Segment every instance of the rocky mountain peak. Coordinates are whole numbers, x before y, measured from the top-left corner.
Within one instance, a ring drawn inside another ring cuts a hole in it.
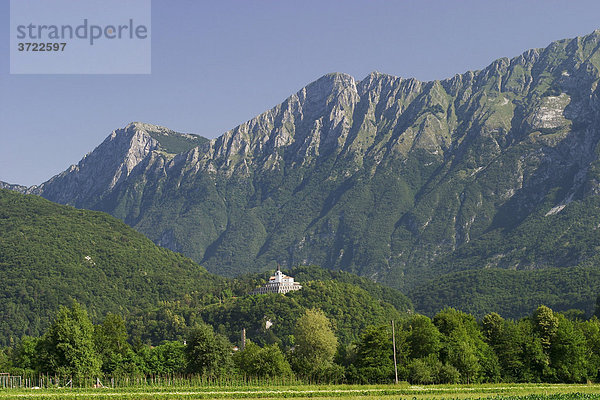
[[[28,189],[28,187],[16,184],[11,184],[6,182],[0,181],[0,189],[5,189],[15,191],[21,193],[26,193]]]
[[[108,193],[120,182],[128,177],[136,167],[149,157],[153,151],[159,149],[159,142],[150,136],[150,132],[160,128],[149,124],[137,123],[131,123],[124,128],[115,130],[95,149],[84,157],[77,165],[73,165],[67,170],[52,178],[38,187],[32,188],[31,192],[37,194],[41,193],[57,202],[79,206],[81,201],[92,198],[99,199],[103,194]],[[70,188],[76,192],[71,193],[65,192],[63,188]]]
[[[299,91],[296,95],[304,112],[310,116],[315,116],[331,110],[334,103],[342,103],[349,104],[357,92],[355,79],[351,75],[340,73],[329,73],[318,79]]]
[[[151,131],[155,131],[172,132],[171,130],[165,127],[157,125],[147,123],[143,122],[135,121],[130,123],[123,129],[127,131],[130,130],[138,130],[150,132]]]

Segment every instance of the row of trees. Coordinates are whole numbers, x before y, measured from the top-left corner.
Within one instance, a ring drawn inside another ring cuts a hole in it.
[[[319,310],[307,310],[297,321],[295,327],[295,346],[285,354],[277,343],[261,347],[248,339],[244,349],[239,350],[223,335],[216,333],[210,325],[200,324],[190,330],[185,341],[165,341],[157,346],[129,342],[124,320],[118,315],[108,314],[100,325],[93,325],[84,309],[77,302],[69,308],[61,306],[52,324],[42,337],[23,337],[17,345],[0,350],[0,371],[9,371],[14,374],[42,373],[74,378],[76,380],[104,375],[141,375],[196,374],[213,377],[218,377],[236,374],[252,377],[293,377],[295,373],[304,376],[314,375],[316,371],[332,369],[332,362],[337,346],[337,340],[324,313]]]
[[[71,308],[61,307],[53,323],[41,338],[25,337],[15,346],[0,351],[0,370],[9,370],[14,373],[37,372],[79,378],[106,375],[154,374],[158,375],[191,373],[214,377],[238,375],[269,378],[297,377],[326,382],[387,383],[394,380],[393,347],[390,326],[367,327],[357,342],[347,346],[338,342],[331,324],[323,312],[315,309],[306,310],[297,320],[294,327],[293,345],[282,349],[277,343],[261,346],[248,340],[244,349],[234,352],[234,345],[209,325],[201,324],[190,330],[186,342],[166,341],[156,347],[129,341],[124,322],[120,316],[108,314],[102,324],[94,326],[81,306],[75,303]],[[421,384],[433,383],[520,382],[575,382],[598,381],[600,368],[600,322],[596,317],[586,320],[555,312],[542,305],[529,317],[516,321],[504,319],[496,313],[487,314],[480,322],[468,314],[449,308],[438,313],[433,319],[420,315],[413,315],[395,323],[399,379]]]
[[[416,315],[398,323],[396,327],[396,344],[399,362],[399,374],[402,379],[415,383],[422,383],[529,382],[575,382],[598,381],[600,369],[600,321],[595,317],[589,320],[570,319],[541,305],[531,316],[517,321],[506,320],[496,313],[488,314],[479,322],[472,316],[451,308],[443,310],[432,319],[421,315]],[[387,326],[369,329],[363,334],[352,355],[346,358],[347,376],[358,382],[389,382],[393,376],[393,361],[389,351],[390,341]]]

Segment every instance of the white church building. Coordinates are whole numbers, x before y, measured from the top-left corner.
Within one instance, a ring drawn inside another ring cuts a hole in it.
[[[299,283],[295,282],[293,277],[288,276],[284,274],[280,271],[279,265],[274,276],[271,276],[266,284],[254,290],[250,294],[285,293],[292,291],[300,290],[302,287]]]

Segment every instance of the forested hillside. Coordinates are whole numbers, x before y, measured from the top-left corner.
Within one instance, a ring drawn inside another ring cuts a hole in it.
[[[259,342],[289,342],[290,328],[305,309],[320,308],[333,322],[341,341],[350,342],[368,325],[378,324],[398,317],[413,308],[410,301],[398,291],[348,273],[326,271],[316,267],[302,267],[291,271],[305,286],[300,292],[284,295],[251,296],[247,293],[268,280],[269,273],[230,279],[212,275],[189,259],[158,246],[120,221],[104,213],[77,209],[52,203],[39,197],[0,189],[0,273],[2,277],[0,288],[0,345],[14,342],[24,335],[36,336],[48,327],[50,316],[59,305],[69,305],[74,299],[86,306],[93,321],[101,321],[108,312],[122,315],[133,338],[157,345],[165,340],[183,340],[190,330],[204,322],[211,322],[222,333],[233,339],[238,336],[242,328],[246,328],[250,337]],[[270,318],[274,328],[267,332],[263,323]]]
[[[222,304],[206,307],[201,313],[203,320],[213,326],[220,332],[228,335],[233,342],[239,338],[242,328],[246,329],[249,336],[259,344],[279,343],[285,346],[294,345],[289,336],[293,334],[293,326],[306,309],[321,309],[332,323],[334,332],[342,343],[348,344],[357,339],[362,331],[370,325],[380,325],[405,315],[386,302],[375,299],[366,291],[358,286],[331,280],[329,281],[314,281],[302,282],[303,289],[283,295],[275,294],[252,296],[231,299]]]
[[[494,268],[464,271],[448,274],[423,284],[409,293],[414,302],[419,305],[418,311],[427,315],[433,315],[449,305],[463,307],[478,318],[493,310],[509,318],[517,318],[527,314],[529,310],[543,304],[559,311],[578,309],[590,317],[594,312],[597,293],[600,286],[600,269],[596,267],[572,267],[570,268],[555,268],[526,271],[518,271]]]
[[[188,258],[158,246],[120,221],[102,212],[81,210],[56,204],[36,196],[19,194],[0,188],[0,341],[0,345],[16,340],[23,335],[40,335],[48,325],[50,317],[60,305],[69,305],[73,299],[86,305],[93,320],[100,320],[108,312],[128,315],[158,305],[162,302],[177,299],[186,294],[200,303],[213,302],[227,283],[224,279],[210,274]]]
[[[222,292],[220,298],[212,304],[201,304],[186,296],[180,301],[163,303],[158,307],[133,315],[129,319],[130,331],[134,337],[157,344],[162,340],[183,340],[189,329],[200,323],[208,323],[234,343],[239,340],[242,329],[246,329],[248,338],[262,345],[276,343],[283,346],[290,346],[293,326],[306,309],[321,309],[332,323],[333,328],[341,343],[348,344],[357,339],[365,327],[400,318],[412,312],[413,306],[406,296],[396,290],[346,272],[326,270],[315,266],[300,266],[284,272],[291,275],[303,286],[301,290],[285,294],[249,295],[251,291],[267,282],[272,272],[248,275],[229,280],[227,289]]]

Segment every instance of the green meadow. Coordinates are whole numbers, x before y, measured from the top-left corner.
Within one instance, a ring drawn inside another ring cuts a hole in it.
[[[322,399],[335,398],[355,399],[362,398],[393,399],[478,399],[511,400],[551,400],[600,399],[600,385],[526,384],[505,385],[501,384],[479,385],[441,385],[419,386],[404,384],[394,385],[314,385],[280,386],[230,387],[209,386],[205,387],[174,387],[164,386],[148,387],[81,389],[0,389],[0,399],[105,399],[125,399],[129,400],[158,399],[233,399],[237,398],[254,399],[284,399],[288,398],[301,399],[318,398]]]

